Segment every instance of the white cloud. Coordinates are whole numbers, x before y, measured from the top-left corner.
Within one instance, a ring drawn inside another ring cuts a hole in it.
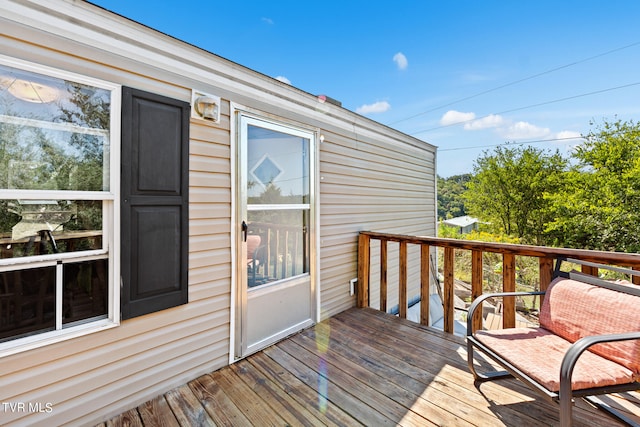
[[[408,66],[408,61],[406,57],[402,52],[398,52],[393,56],[393,60],[396,64],[399,70],[405,70]]]
[[[549,138],[572,138],[581,139],[580,133],[572,131],[564,131],[553,134],[549,128],[537,126],[525,121],[514,122],[500,115],[492,114],[476,119],[476,114],[473,112],[462,112],[454,110],[449,110],[440,119],[440,126],[463,125],[463,129],[467,131],[475,131],[491,129],[502,138],[509,140],[519,140]]]
[[[520,121],[499,129],[499,133],[505,138],[514,140],[523,139],[539,138],[549,136],[551,132],[549,128],[545,128],[539,127],[527,122]]]
[[[464,130],[479,130],[491,128],[497,128],[501,126],[505,123],[505,119],[501,116],[492,114],[464,124]]]
[[[291,81],[287,78],[283,76],[276,76],[275,79],[284,83],[291,85]]]
[[[372,104],[366,104],[359,107],[355,110],[359,114],[363,114],[382,113],[388,111],[391,107],[389,103],[385,101],[379,101]]]
[[[470,121],[475,119],[475,113],[471,112],[466,113],[453,110],[450,110],[445,113],[440,120],[440,125],[447,126]]]
[[[274,23],[274,21],[270,18],[266,17],[262,17],[261,20],[267,24],[269,25],[273,25]]]
[[[581,133],[573,131],[562,131],[556,134],[556,138],[561,139],[571,139],[569,138],[578,139],[582,139],[582,137]]]

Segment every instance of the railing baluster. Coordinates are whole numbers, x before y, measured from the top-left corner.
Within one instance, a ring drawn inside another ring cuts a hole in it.
[[[360,308],[364,308],[369,307],[369,291],[370,269],[370,237],[363,234],[359,234],[358,241],[358,258],[357,305]]]
[[[282,269],[283,273],[282,277],[289,277],[288,275],[289,259],[288,261],[289,247],[289,232],[288,230],[284,230],[284,243],[283,256]]]
[[[359,233],[358,242],[358,279],[356,303],[358,307],[370,307],[371,239],[380,241],[380,306],[385,312],[388,308],[390,286],[398,290],[398,315],[406,318],[408,298],[416,296],[408,294],[408,244],[420,245],[420,295],[421,301],[420,320],[421,324],[428,324],[431,272],[430,252],[433,246],[443,248],[444,256],[444,283],[442,291],[442,297],[444,308],[444,332],[454,333],[455,257],[455,250],[471,251],[471,291],[473,300],[483,293],[483,256],[485,252],[503,254],[503,291],[511,292],[516,290],[516,256],[537,257],[539,261],[539,276],[540,290],[545,291],[552,280],[555,260],[559,258],[573,258],[605,264],[630,267],[640,272],[640,254],[634,254],[600,251],[588,251],[575,249],[543,247],[538,246],[471,241],[423,236],[414,236],[364,231]],[[397,283],[388,284],[389,259],[388,242],[399,243],[399,274]],[[504,298],[503,303],[503,312],[502,319],[504,328],[516,327],[516,302],[514,298]],[[276,230],[269,230],[267,234],[267,259],[271,258],[270,252],[272,237],[279,248],[280,244]],[[473,324],[476,329],[482,327],[482,318],[473,318]],[[635,285],[640,285],[640,277],[634,276],[631,279]],[[598,275],[597,269],[586,269],[587,273]],[[272,265],[269,261],[264,267],[277,268],[277,262]],[[411,265],[411,271],[414,275],[417,266]]]
[[[407,314],[407,305],[408,301],[407,292],[407,241],[401,241],[399,247],[399,317],[406,318]]]
[[[265,277],[269,277],[271,273],[270,270],[271,263],[272,259],[272,234],[273,232],[271,228],[269,227],[266,232],[267,239],[266,246],[266,262],[264,268],[264,273]],[[275,278],[275,273],[274,276]]]
[[[387,262],[388,258],[387,251],[388,247],[387,240],[383,239],[380,239],[380,310],[386,312],[387,310],[387,302],[388,298],[387,293],[387,269],[388,271]]]
[[[280,229],[277,229],[275,232],[276,247],[276,251],[274,263],[274,275],[277,279],[278,277],[278,269],[280,266],[279,257],[281,253],[281,236]],[[283,274],[280,278],[284,277],[284,275]]]
[[[444,247],[444,283],[443,296],[444,318],[444,331],[448,333],[453,333],[454,331],[454,272],[454,248],[450,247]]]
[[[506,252],[503,256],[503,292],[514,292],[516,288],[515,265],[515,255]],[[503,298],[503,328],[515,328],[515,297]]]
[[[540,257],[539,260],[539,290],[545,292],[552,280],[554,266],[554,262],[553,258],[547,257]],[[540,296],[540,302],[539,306],[541,307],[544,301],[544,296]]]
[[[429,314],[430,282],[430,245],[421,244],[421,262],[420,273],[421,281],[420,296],[421,300],[420,309],[420,324],[424,325],[428,325]]]
[[[585,274],[595,276],[597,277],[598,275],[598,269],[599,268],[590,266],[584,265],[582,265],[581,268],[581,272]]]
[[[472,250],[472,274],[471,278],[472,282],[472,288],[471,292],[472,300],[474,300],[483,294],[483,252],[479,250]],[[478,330],[482,328],[482,310],[477,310],[473,321],[474,329]]]

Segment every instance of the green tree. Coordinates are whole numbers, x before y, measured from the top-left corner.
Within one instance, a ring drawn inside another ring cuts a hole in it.
[[[550,200],[544,195],[556,192],[561,185],[561,179],[567,167],[567,160],[563,158],[557,150],[553,152],[529,146],[525,147],[499,146],[492,152],[485,151],[474,163],[474,174],[464,195],[465,205],[469,214],[478,217],[483,221],[491,223],[491,230],[520,238],[523,242],[541,245],[548,244],[548,239],[545,233],[545,224],[551,220]]]
[[[553,204],[554,219],[547,224],[547,231],[555,237],[555,244],[568,247],[629,252],[640,252],[640,234],[638,230],[640,222],[640,124],[630,121],[625,121],[605,122],[585,136],[585,142],[576,148],[572,156],[576,163],[573,169],[566,173],[562,189],[549,197]]]
[[[438,193],[438,220],[458,217],[466,215],[464,203],[463,194],[466,189],[466,184],[471,178],[471,174],[454,175],[448,178],[437,177]]]

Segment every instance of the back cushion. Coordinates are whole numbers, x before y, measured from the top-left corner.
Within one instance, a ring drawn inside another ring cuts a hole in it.
[[[573,342],[585,336],[640,331],[640,316],[638,312],[640,305],[640,298],[635,296],[570,279],[562,278],[556,278],[550,285],[546,294],[540,313],[540,326],[569,341]],[[625,366],[636,373],[640,373],[640,339],[613,343],[600,344],[590,347],[591,351]]]

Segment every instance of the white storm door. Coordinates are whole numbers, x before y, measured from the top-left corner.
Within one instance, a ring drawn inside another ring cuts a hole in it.
[[[314,256],[312,248],[313,225],[314,151],[315,133],[247,116],[241,116],[239,126],[240,135],[239,154],[239,244],[238,322],[237,357],[244,357],[312,324],[315,317],[315,295],[312,277]]]

